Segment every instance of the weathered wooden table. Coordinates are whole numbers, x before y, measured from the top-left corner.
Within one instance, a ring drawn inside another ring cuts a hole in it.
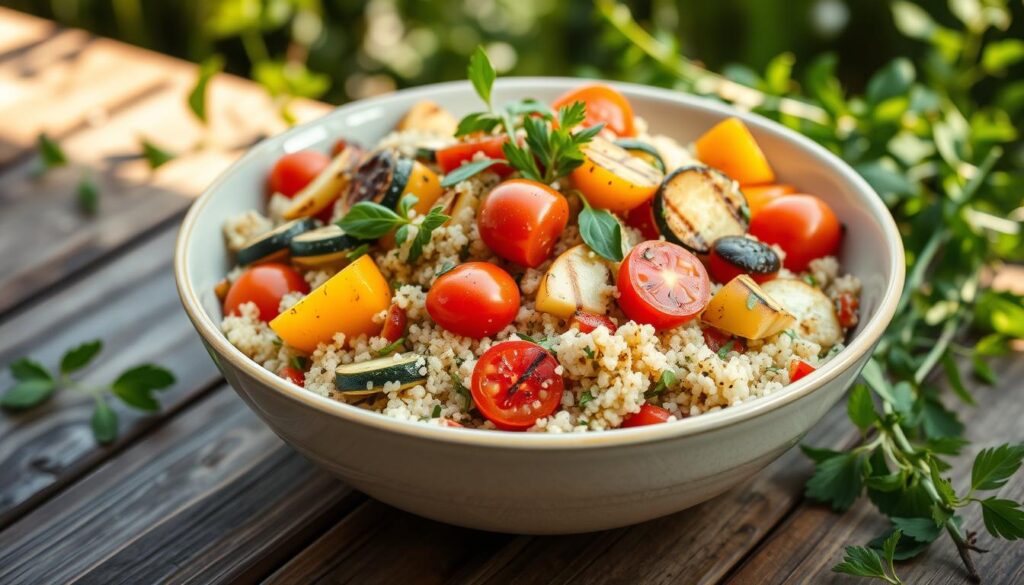
[[[172,242],[185,209],[206,184],[254,140],[283,128],[268,97],[250,82],[221,75],[211,87],[212,126],[204,131],[184,105],[196,75],[192,65],[0,9],[0,367],[26,355],[54,367],[65,349],[101,337],[107,348],[85,374],[85,381],[107,382],[125,367],[150,360],[174,370],[179,381],[161,396],[162,412],[148,416],[120,408],[121,436],[111,447],[97,447],[90,430],[91,398],[66,390],[44,406],[22,414],[0,413],[0,583],[128,583],[237,581],[395,583],[431,582],[728,583],[853,582],[829,573],[845,544],[865,542],[884,529],[884,522],[865,504],[840,517],[800,496],[811,466],[794,449],[742,486],[696,508],[633,527],[593,534],[542,538],[476,532],[424,520],[375,502],[315,468],[276,438],[222,381],[180,308],[171,273]],[[978,390],[982,407],[962,412],[977,446],[1024,439],[1024,359],[1001,362],[1001,387]],[[907,583],[964,583],[952,545],[940,541],[923,559],[900,566]],[[977,560],[989,583],[1024,583],[1024,546],[982,539],[995,550]],[[810,434],[810,444],[838,447],[856,440],[841,404]],[[44,131],[62,144],[73,164],[38,177],[37,135]],[[92,219],[77,211],[74,188],[85,169],[102,190],[100,213]],[[137,156],[140,136],[184,155],[153,172]],[[328,112],[326,104],[302,103],[295,108],[300,120]],[[1024,496],[1024,479],[1018,477],[1004,491],[1015,499]],[[957,486],[965,483],[970,452],[955,469]],[[13,384],[9,372],[1,372],[0,390]],[[966,526],[978,528],[981,518],[969,512]],[[201,139],[207,147],[190,151]]]

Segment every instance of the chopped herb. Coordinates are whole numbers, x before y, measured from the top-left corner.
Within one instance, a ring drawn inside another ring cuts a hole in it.
[[[68,158],[58,143],[52,139],[44,132],[39,134],[37,139],[39,151],[44,170],[49,170],[57,167],[66,166],[68,162]]]
[[[211,79],[224,68],[224,59],[219,55],[214,55],[206,60],[200,65],[196,82],[188,97],[188,104],[191,111],[203,124],[207,124],[207,87]]]
[[[733,348],[735,344],[735,340],[731,339],[718,350],[717,354],[719,358],[724,359]]]
[[[455,263],[451,261],[446,261],[442,263],[440,268],[436,271],[435,276],[439,277],[440,276],[450,271],[455,268]]]
[[[308,364],[308,359],[303,356],[299,356],[295,355],[297,356],[292,356],[289,360],[290,365],[297,370],[302,371],[306,371]]]
[[[95,215],[99,209],[100,192],[94,181],[87,175],[81,178],[77,187],[77,199],[78,205],[82,213],[91,216]]]
[[[385,357],[393,353],[398,349],[403,347],[406,339],[402,337],[386,346],[380,350],[375,353],[376,357]]]
[[[677,377],[674,371],[670,370],[664,370],[661,374],[656,384],[644,394],[645,398],[649,399],[659,395],[677,382]]]
[[[432,232],[450,219],[439,206],[434,208],[417,224],[408,218],[408,210],[416,201],[415,196],[408,196],[399,203],[398,213],[375,202],[362,201],[354,205],[349,211],[337,224],[348,234],[361,239],[374,239],[384,236],[397,228],[396,239],[400,246],[407,239],[408,229],[410,225],[417,225],[417,232],[408,251],[408,261],[415,262],[420,257],[423,248],[430,240]]]
[[[755,294],[751,293],[748,296],[746,303],[746,307],[748,311],[753,310],[758,302],[758,298]]]
[[[433,409],[431,414],[431,418],[438,418],[440,417],[442,412],[442,408],[440,404],[436,404]]]
[[[517,332],[517,336],[521,339],[528,342],[536,344],[549,351],[551,351],[555,340],[551,338],[543,338],[537,339],[525,334]]]
[[[817,287],[818,284],[815,278],[810,274],[805,274],[802,278],[804,282],[813,287]]]
[[[370,248],[369,244],[365,243],[360,245],[346,254],[346,258],[349,262],[353,262],[368,252]]]
[[[474,403],[470,391],[462,382],[458,375],[452,373],[450,376],[453,388],[457,394],[463,398],[465,405],[465,411],[468,412],[474,408]]]
[[[577,406],[582,407],[592,401],[595,397],[591,391],[592,390],[588,390],[581,393]]]
[[[579,420],[578,418],[577,426],[589,426],[589,421],[586,419],[580,418]]]
[[[588,359],[594,360],[595,356],[595,352],[591,347],[587,346],[583,348],[584,353],[587,355]]]
[[[143,155],[152,170],[156,169],[176,158],[176,155],[164,150],[147,140],[144,139],[140,142],[143,150]]]

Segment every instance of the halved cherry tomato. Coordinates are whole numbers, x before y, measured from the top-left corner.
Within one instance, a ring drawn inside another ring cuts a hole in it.
[[[397,304],[392,304],[388,310],[380,336],[390,342],[394,342],[404,336],[406,327],[407,319],[406,311]]]
[[[569,322],[569,327],[576,327],[581,333],[591,333],[600,326],[604,326],[611,332],[615,332],[617,328],[613,321],[609,317],[584,311],[577,310],[573,315]]]
[[[841,233],[840,225],[833,211],[823,200],[810,195],[785,195],[765,205],[758,215],[754,216],[750,224],[749,232],[768,245],[777,244],[787,253],[782,265],[795,272],[800,272],[806,269],[810,261],[822,257],[836,254],[839,248]]]
[[[629,428],[664,423],[672,416],[670,412],[660,407],[644,403],[639,412],[628,415],[624,420],[621,426],[623,428]]]
[[[293,197],[304,188],[322,171],[330,164],[331,159],[325,154],[317,151],[305,150],[282,156],[276,163],[272,170],[268,180],[268,187],[271,194],[280,193],[289,198]]]
[[[555,371],[559,364],[551,354],[536,344],[524,341],[506,341],[493,346],[480,357],[473,371],[471,389],[474,402],[482,414],[500,428],[507,430],[524,430],[534,425],[538,419],[551,415],[561,403],[564,381]]]
[[[478,211],[477,222],[481,237],[491,250],[501,257],[513,262],[530,267],[536,267],[546,260],[568,221],[569,207],[565,198],[555,190],[541,183],[524,179],[513,179],[500,184],[486,195]]]
[[[520,302],[519,290],[515,281],[507,272],[492,264],[484,262],[469,262],[458,266],[438,278],[428,292],[426,306],[428,312],[435,322],[445,329],[457,334],[477,339],[494,335],[509,325],[518,313]]]
[[[640,323],[651,324],[657,329],[666,329],[678,326],[694,318],[704,309],[710,297],[710,282],[704,266],[693,254],[678,245],[663,241],[646,241],[633,248],[620,267],[617,279],[617,287],[620,293],[619,304],[629,318]]]
[[[584,195],[589,203],[595,207],[618,212],[626,212],[653,198],[664,179],[664,175],[660,170],[633,156],[623,148],[604,138],[596,137],[588,144],[582,147],[583,163],[570,174],[572,185]]]
[[[851,293],[845,292],[839,295],[836,301],[837,309],[837,316],[842,327],[849,328],[857,324],[858,320],[859,299]]]
[[[284,366],[278,373],[279,376],[301,387],[304,387],[304,373],[301,371],[291,366]]]
[[[445,173],[449,173],[463,164],[472,160],[476,153],[481,152],[489,159],[504,159],[503,145],[508,141],[506,134],[456,144],[436,151],[436,162]],[[503,177],[513,172],[513,168],[504,164],[490,166],[489,170]]]
[[[655,240],[659,238],[660,234],[655,224],[653,208],[653,197],[642,203],[628,212],[625,217],[625,221],[627,225],[640,231],[641,235],[646,239]]]
[[[793,194],[797,193],[796,189],[792,186],[787,184],[768,184],[770,185],[750,186],[742,187],[742,192],[747,201],[751,217],[756,216],[765,205],[784,195]]]
[[[790,383],[795,382],[805,377],[815,371],[817,369],[803,360],[796,360],[790,363],[789,369]]]
[[[729,334],[715,327],[707,326],[702,331],[706,344],[712,351],[717,353],[723,348],[728,347],[728,351],[735,351],[742,353],[746,351],[746,344],[744,339]]]
[[[282,297],[291,292],[308,293],[310,289],[308,284],[300,274],[289,266],[278,263],[261,263],[248,268],[231,286],[225,298],[223,310],[225,315],[238,315],[240,305],[253,301],[259,310],[261,320],[267,322],[271,320],[279,314],[279,307]]]
[[[552,103],[552,108],[557,110],[562,107],[570,105],[575,102],[583,102],[586,106],[586,118],[582,125],[587,127],[602,123],[619,137],[631,137],[636,135],[632,108],[626,97],[610,86],[603,84],[590,84],[570,91],[562,95]]]

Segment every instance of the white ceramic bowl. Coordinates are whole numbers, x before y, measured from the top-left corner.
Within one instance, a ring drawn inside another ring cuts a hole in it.
[[[670,91],[626,84],[616,84],[652,129],[687,144],[720,119],[737,115],[749,125],[781,180],[826,199],[847,228],[841,254],[842,267],[862,281],[861,320],[846,349],[818,371],[772,395],[730,408],[668,424],[585,434],[533,434],[449,428],[401,421],[320,397],[282,379],[248,359],[219,333],[221,311],[213,287],[231,267],[220,228],[228,216],[263,205],[265,178],[278,156],[306,148],[327,150],[338,136],[370,145],[389,131],[413,102],[429,97],[459,116],[482,107],[467,81],[427,86],[343,106],[327,116],[260,143],[225,172],[194,204],[184,220],[176,247],[175,272],[182,304],[221,371],[240,396],[279,436],[305,456],[358,489],[382,501],[419,515],[468,527],[516,533],[574,533],[617,527],[665,515],[702,502],[748,478],[796,443],[849,388],[894,314],[904,277],[903,250],[895,223],[877,195],[851,168],[812,141],[761,117],[745,114],[715,102]],[[548,101],[582,81],[556,78],[510,78],[497,81],[495,102],[532,97]]]

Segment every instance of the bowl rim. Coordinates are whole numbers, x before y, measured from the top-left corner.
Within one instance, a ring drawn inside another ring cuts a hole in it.
[[[188,246],[198,218],[222,183],[244,164],[330,118],[344,116],[349,111],[371,106],[387,107],[410,98],[427,98],[439,91],[473,90],[469,81],[453,81],[425,85],[346,104],[321,117],[264,140],[250,149],[220,174],[191,205],[181,225],[175,245],[174,270],[176,285],[184,309],[203,340],[219,357],[280,395],[350,423],[430,441],[510,449],[576,450],[581,448],[638,445],[711,432],[755,418],[803,398],[832,381],[872,350],[893,318],[904,285],[905,263],[902,241],[894,220],[877,193],[845,162],[807,137],[766,118],[707,98],[671,90],[624,82],[602,81],[631,96],[738,118],[755,129],[797,144],[860,193],[867,208],[885,235],[885,249],[892,260],[886,287],[877,310],[854,339],[830,361],[810,375],[771,394],[737,405],[667,424],[585,433],[509,433],[483,429],[451,428],[398,419],[336,401],[306,390],[270,372],[246,356],[228,341],[201,303],[188,273]],[[505,77],[497,80],[495,88],[522,87],[562,91],[589,82],[584,79],[565,77]]]

